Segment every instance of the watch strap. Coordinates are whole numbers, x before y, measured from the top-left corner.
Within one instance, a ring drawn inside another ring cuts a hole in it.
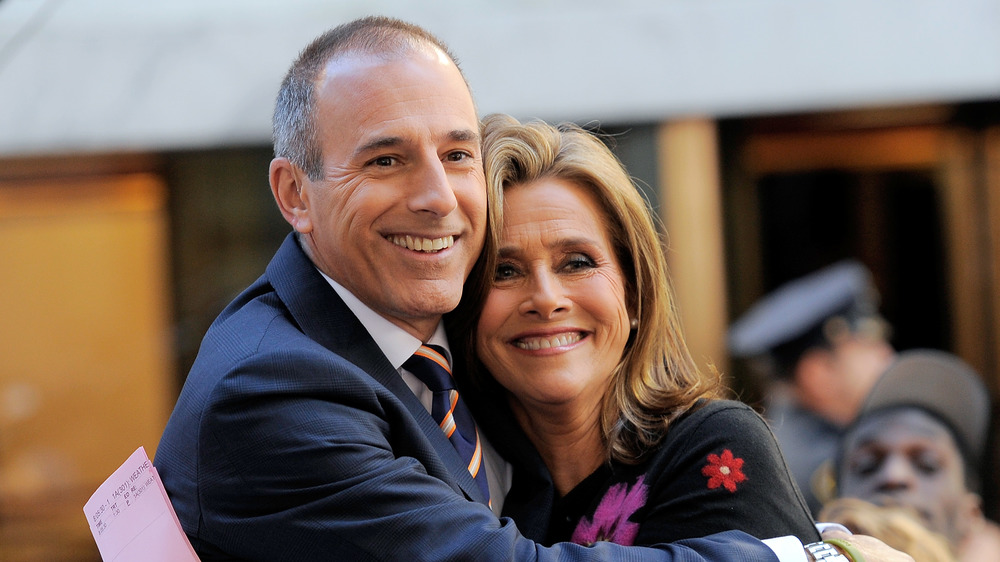
[[[804,548],[807,550],[816,562],[854,562],[846,556],[835,546],[824,542],[816,542],[814,543],[806,544]]]

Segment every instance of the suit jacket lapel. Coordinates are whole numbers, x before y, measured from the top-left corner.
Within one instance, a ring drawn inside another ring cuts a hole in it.
[[[266,275],[296,322],[308,337],[357,366],[390,391],[403,403],[434,449],[441,463],[436,474],[433,466],[428,468],[429,473],[442,478],[458,491],[481,503],[485,503],[485,499],[469,472],[465,463],[437,424],[390,363],[363,326],[303,252],[293,234],[289,234],[266,270]]]

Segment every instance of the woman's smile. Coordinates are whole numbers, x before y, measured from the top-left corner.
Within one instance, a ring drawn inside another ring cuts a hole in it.
[[[533,351],[555,349],[563,350],[569,348],[572,344],[576,344],[586,337],[585,332],[575,331],[571,331],[557,334],[542,336],[523,336],[512,340],[512,344],[522,350]]]

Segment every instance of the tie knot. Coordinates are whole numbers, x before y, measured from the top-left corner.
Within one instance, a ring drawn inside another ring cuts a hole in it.
[[[444,354],[443,348],[431,345],[422,345],[402,366],[416,376],[434,392],[453,389],[455,385],[452,381],[450,365]]]

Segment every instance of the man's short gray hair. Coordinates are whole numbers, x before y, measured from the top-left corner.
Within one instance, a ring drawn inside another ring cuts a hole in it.
[[[458,66],[457,60],[442,42],[429,32],[418,26],[392,18],[373,16],[355,20],[332,29],[317,38],[303,50],[287,72],[278,92],[272,123],[272,138],[275,157],[284,157],[307,173],[310,179],[317,180],[322,177],[322,151],[318,141],[317,124],[314,119],[316,82],[326,64],[332,59],[347,53],[356,53],[388,57],[411,52],[417,48],[428,45],[438,48]]]

